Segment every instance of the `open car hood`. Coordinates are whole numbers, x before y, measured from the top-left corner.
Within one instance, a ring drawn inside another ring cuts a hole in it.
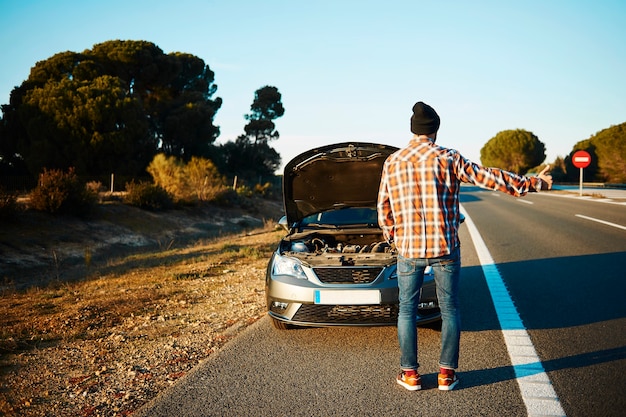
[[[283,193],[285,212],[289,226],[310,215],[320,212],[347,207],[375,207],[383,164],[389,155],[398,150],[396,147],[380,144],[356,142],[346,142],[319,147],[305,152],[292,159],[285,167],[283,181]]]

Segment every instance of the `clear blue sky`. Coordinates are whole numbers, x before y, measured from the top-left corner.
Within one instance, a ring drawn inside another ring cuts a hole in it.
[[[437,110],[442,120],[438,142],[457,150],[478,163],[481,147],[501,130],[521,128],[533,132],[547,147],[547,162],[569,154],[574,144],[608,127],[626,122],[626,0],[435,1],[299,0],[126,0],[88,1],[0,0],[0,103],[8,104],[10,91],[24,81],[35,63],[63,51],[81,52],[109,39],[144,40],[155,43],[165,52],[187,52],[202,58],[216,74],[217,94],[224,102],[214,121],[221,129],[220,143],[235,139],[243,130],[255,90],[266,85],[276,86],[282,94],[286,114],[275,122],[281,137],[273,145],[286,161],[309,148],[333,142],[359,140],[403,146],[410,138],[411,106],[417,101],[426,101]]]

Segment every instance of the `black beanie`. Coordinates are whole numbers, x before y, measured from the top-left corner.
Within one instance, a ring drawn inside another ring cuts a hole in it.
[[[432,107],[422,102],[417,102],[413,107],[413,114],[411,118],[411,130],[413,133],[418,135],[423,134],[430,134],[438,131],[440,124],[440,118]]]

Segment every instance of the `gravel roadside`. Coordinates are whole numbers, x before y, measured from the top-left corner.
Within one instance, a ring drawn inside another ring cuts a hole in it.
[[[3,293],[0,314],[2,329],[0,340],[0,416],[128,416],[220,348],[247,326],[265,315],[264,277],[268,259],[282,233],[267,224],[253,233],[231,235],[185,247],[163,250],[149,262],[150,257],[125,259],[126,266],[111,261],[87,279],[50,285],[45,288]]]

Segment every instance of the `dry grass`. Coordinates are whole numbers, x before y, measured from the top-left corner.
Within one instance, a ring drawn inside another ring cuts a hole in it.
[[[110,261],[107,265],[92,271],[88,277],[80,282],[58,283],[47,287],[3,294],[0,310],[0,415],[126,415],[147,401],[224,343],[240,329],[265,315],[264,280],[266,264],[282,233],[275,230],[272,224],[267,224],[262,233],[224,238],[187,247],[131,256]],[[80,350],[75,359],[66,352]],[[164,353],[164,346],[172,348]]]
[[[0,307],[0,349],[5,352],[34,347],[43,342],[82,339],[97,339],[111,327],[119,324],[129,317],[142,316],[150,317],[177,314],[181,311],[187,312],[195,306],[200,314],[205,308],[209,311],[224,301],[219,296],[226,296],[226,286],[241,284],[238,280],[228,280],[228,269],[238,267],[241,262],[258,261],[267,262],[274,245],[261,242],[248,244],[245,238],[240,238],[234,243],[216,242],[182,250],[170,250],[155,254],[136,255],[113,262],[111,266],[128,268],[128,264],[144,263],[148,266],[133,268],[120,276],[114,273],[76,283],[57,284],[43,289],[35,288],[22,293],[4,294],[4,301]]]

